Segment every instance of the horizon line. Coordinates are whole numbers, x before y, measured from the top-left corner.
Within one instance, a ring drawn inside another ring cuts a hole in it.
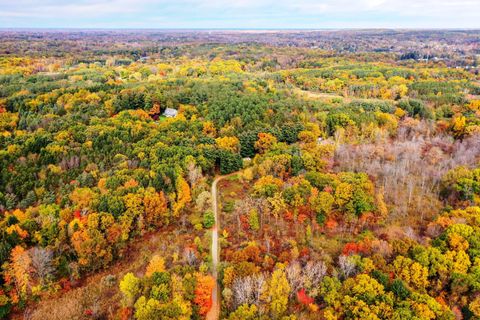
[[[66,27],[0,27],[0,31],[33,31],[37,30],[52,31],[377,31],[381,30],[404,31],[456,31],[480,31],[480,27],[469,28],[455,27],[375,27],[333,27],[311,28],[290,28],[286,27],[278,28],[249,28],[245,27],[225,28],[188,28],[184,27],[174,28],[165,28],[161,27],[155,28],[138,27],[134,28],[128,27]]]

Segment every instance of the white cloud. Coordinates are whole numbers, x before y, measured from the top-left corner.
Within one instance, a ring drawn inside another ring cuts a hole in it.
[[[98,24],[109,25],[121,27],[142,26],[142,20],[149,21],[161,20],[160,25],[143,25],[143,27],[242,27],[246,26],[273,27],[380,27],[480,27],[480,0],[239,0],[235,1],[217,0],[178,0],[174,2],[165,0],[44,0],[0,0],[0,26],[7,27],[36,26],[53,26],[56,22],[58,27],[81,27],[91,24],[93,19]]]

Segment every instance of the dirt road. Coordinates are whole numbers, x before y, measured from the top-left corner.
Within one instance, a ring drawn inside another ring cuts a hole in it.
[[[213,289],[212,296],[213,303],[211,308],[207,315],[206,320],[215,320],[219,319],[220,311],[220,292],[217,280],[218,272],[219,253],[218,240],[218,231],[219,225],[218,214],[217,191],[217,183],[227,176],[220,176],[215,179],[212,184],[211,190],[212,198],[212,208],[214,215],[215,223],[212,229],[212,241],[211,245],[212,261],[212,275],[215,280],[215,285]]]

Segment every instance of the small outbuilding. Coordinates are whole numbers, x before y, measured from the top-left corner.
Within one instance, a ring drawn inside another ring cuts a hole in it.
[[[175,109],[171,108],[166,108],[163,114],[164,116],[169,118],[176,117],[178,113],[179,112]]]

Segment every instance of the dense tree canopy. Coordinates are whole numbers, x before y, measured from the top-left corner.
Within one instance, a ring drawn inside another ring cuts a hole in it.
[[[474,319],[480,317],[480,89],[477,62],[470,45],[464,44],[461,57],[456,50],[437,53],[441,58],[423,61],[419,52],[395,53],[377,49],[354,53],[339,40],[326,51],[301,45],[284,46],[193,41],[179,45],[166,41],[162,46],[147,37],[135,41],[112,34],[104,48],[84,34],[85,45],[64,38],[35,41],[6,36],[12,51],[0,53],[0,318],[32,313],[32,320],[49,317],[135,319],[203,319],[214,307],[212,291],[218,281],[221,317],[227,319]],[[220,260],[217,279],[212,267],[211,244],[214,226],[219,229]],[[210,185],[214,177],[233,173],[218,184],[219,221],[215,221]],[[76,303],[43,304],[59,292]]]

